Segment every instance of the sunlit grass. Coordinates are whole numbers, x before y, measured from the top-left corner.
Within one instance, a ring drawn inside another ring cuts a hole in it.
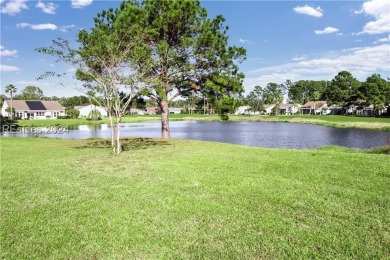
[[[129,139],[125,142],[125,151],[119,155],[112,155],[104,140],[63,140],[35,138],[1,138],[1,257],[5,259],[61,259],[208,258],[253,259],[264,258],[387,259],[390,255],[390,193],[390,169],[389,156],[335,147],[307,150],[267,149],[198,141],[138,139]]]

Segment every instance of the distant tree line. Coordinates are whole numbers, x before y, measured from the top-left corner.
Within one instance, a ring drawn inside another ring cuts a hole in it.
[[[257,86],[245,97],[242,100],[242,104],[248,105],[252,111],[263,111],[265,104],[276,104],[275,108],[283,102],[283,96],[287,96],[287,103],[300,104],[302,105],[308,102],[321,100],[326,101],[328,105],[335,105],[343,108],[342,111],[343,114],[347,113],[347,108],[353,107],[359,109],[373,105],[374,115],[377,111],[390,106],[390,79],[383,79],[380,74],[374,74],[370,76],[363,82],[358,81],[349,71],[341,71],[330,81],[300,80],[296,82],[292,82],[289,80],[282,84],[270,83],[265,87]]]

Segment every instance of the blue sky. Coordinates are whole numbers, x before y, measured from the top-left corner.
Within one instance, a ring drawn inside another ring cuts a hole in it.
[[[390,0],[371,0],[369,1],[202,1],[202,5],[207,9],[210,17],[222,14],[226,19],[226,23],[229,27],[229,40],[231,45],[244,46],[247,50],[247,59],[240,67],[246,76],[244,84],[247,93],[256,85],[264,86],[270,82],[282,83],[288,79],[295,81],[302,79],[331,80],[340,70],[348,70],[358,79],[364,81],[368,75],[379,73],[385,78],[390,76]],[[69,96],[82,94],[76,89],[82,85],[71,77],[73,69],[68,65],[57,63],[53,58],[34,52],[35,48],[49,46],[54,38],[61,37],[74,41],[78,30],[82,28],[87,29],[93,27],[93,17],[102,10],[120,5],[120,1],[75,0],[57,1],[0,0],[1,26],[0,54],[1,62],[1,85],[2,93],[5,86],[13,83],[19,91],[29,85],[39,86],[46,96]],[[35,80],[40,75],[48,70],[60,72],[68,71],[68,77],[56,79]]]

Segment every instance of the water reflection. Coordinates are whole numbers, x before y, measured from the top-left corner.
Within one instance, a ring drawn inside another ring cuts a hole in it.
[[[230,143],[253,146],[281,148],[313,148],[328,145],[334,145],[358,148],[367,148],[385,145],[390,139],[390,132],[386,131],[382,131],[358,129],[349,129],[333,128],[315,125],[311,125],[287,123],[249,122],[208,122],[186,121],[175,121],[170,122],[171,130],[171,138],[191,139]],[[40,133],[39,136],[44,136],[70,139],[105,138],[109,138],[111,134],[110,126],[106,124],[87,126],[89,125],[69,126],[67,132],[57,133]],[[161,122],[131,123],[122,124],[121,131],[123,137],[145,137],[160,138]],[[31,136],[31,133],[26,133],[14,134],[4,133],[3,136],[17,136],[15,137]]]

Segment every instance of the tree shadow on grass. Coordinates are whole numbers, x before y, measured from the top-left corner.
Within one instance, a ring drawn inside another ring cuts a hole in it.
[[[167,140],[148,138],[123,138],[122,140],[121,138],[122,147],[122,151],[145,149],[152,147],[171,145]],[[107,139],[101,139],[97,140],[92,140],[81,146],[74,147],[77,149],[98,148],[102,148],[111,149],[111,140]]]

